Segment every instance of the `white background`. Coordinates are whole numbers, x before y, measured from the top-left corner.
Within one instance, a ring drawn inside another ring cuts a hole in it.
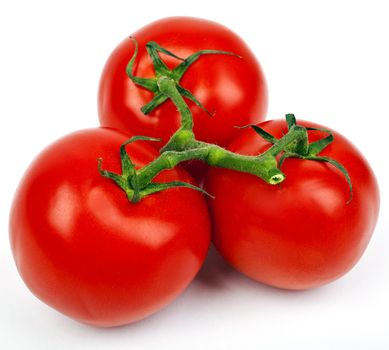
[[[389,257],[388,216],[389,168],[388,164],[389,76],[389,11],[384,1],[242,1],[145,1],[1,1],[0,6],[0,165],[0,349],[154,349],[224,349],[375,349],[389,349]],[[29,162],[47,144],[64,134],[82,128],[97,126],[96,94],[99,77],[104,63],[111,50],[124,38],[140,27],[156,19],[173,15],[188,15],[212,19],[230,27],[246,40],[260,60],[266,73],[270,94],[269,118],[281,118],[286,112],[294,112],[298,118],[311,120],[337,129],[354,142],[369,160],[379,180],[382,198],[380,219],[372,240],[364,256],[354,269],[342,279],[320,289],[304,292],[288,292],[267,287],[253,282],[233,271],[213,251],[197,278],[184,294],[163,311],[137,324],[109,330],[92,328],[68,319],[40,302],[27,290],[17,273],[10,251],[7,232],[9,208],[16,185]]]

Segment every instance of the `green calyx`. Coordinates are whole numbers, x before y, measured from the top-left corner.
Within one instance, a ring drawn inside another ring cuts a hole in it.
[[[348,172],[344,166],[337,161],[331,158],[319,155],[319,153],[325,149],[334,139],[333,133],[329,130],[320,128],[316,128],[304,127],[297,125],[296,119],[293,114],[287,114],[286,119],[289,132],[294,129],[295,130],[300,129],[302,134],[306,135],[301,138],[296,138],[296,140],[282,149],[282,154],[279,161],[280,169],[284,161],[288,158],[297,158],[314,161],[327,162],[342,172],[349,186],[349,198],[347,202],[348,203],[352,200],[353,190],[351,179]],[[255,125],[252,125],[253,130],[267,141],[273,144],[273,148],[278,148],[282,138],[278,140],[278,139],[271,135],[261,128]],[[308,131],[320,131],[328,134],[328,136],[309,144],[308,137]]]
[[[202,55],[215,54],[229,55],[239,57],[238,55],[229,52],[217,50],[201,50],[184,59],[178,56],[166,49],[160,46],[155,42],[151,41],[146,44],[146,49],[152,60],[155,72],[155,78],[144,78],[133,76],[133,70],[138,51],[138,46],[137,42],[134,38],[130,38],[135,42],[135,48],[134,53],[126,68],[126,72],[129,78],[136,84],[154,93],[154,97],[151,101],[141,108],[142,112],[147,115],[148,114],[171,97],[168,93],[167,95],[161,86],[162,81],[168,79],[173,82],[176,90],[180,95],[192,101],[205,112],[211,116],[214,114],[203,106],[197,98],[189,91],[180,85],[180,81],[184,74],[192,64],[198,60]],[[173,70],[169,69],[158,54],[160,53],[167,55],[181,61]]]
[[[134,54],[127,66],[127,74],[134,83],[153,92],[155,97],[141,110],[146,114],[168,99],[174,103],[181,116],[181,126],[172,136],[160,151],[160,155],[150,163],[141,168],[137,169],[126,152],[126,145],[139,140],[148,141],[160,141],[159,139],[143,136],[134,136],[120,147],[120,155],[122,166],[122,175],[102,169],[102,159],[98,159],[98,171],[102,176],[115,182],[126,194],[130,202],[137,203],[144,197],[158,192],[178,187],[184,187],[196,190],[213,197],[202,189],[186,182],[176,181],[164,183],[158,183],[152,180],[162,171],[173,168],[183,162],[191,160],[200,160],[212,166],[225,168],[257,176],[270,185],[279,184],[285,180],[286,176],[280,169],[286,158],[298,158],[315,161],[327,162],[341,171],[345,177],[350,189],[349,203],[352,198],[352,185],[350,177],[345,167],[335,160],[320,155],[321,151],[333,141],[333,134],[328,130],[312,128],[307,128],[297,124],[293,114],[286,114],[286,120],[288,127],[288,132],[279,139],[275,137],[256,125],[247,125],[242,128],[251,127],[258,134],[272,145],[268,150],[258,156],[249,156],[237,154],[227,150],[217,145],[196,140],[193,130],[193,121],[192,114],[184,98],[194,101],[197,105],[210,114],[192,94],[179,85],[179,81],[187,69],[203,54],[222,54],[235,55],[228,52],[211,50],[202,50],[184,59],[161,47],[154,42],[150,42],[145,46],[153,62],[156,78],[141,78],[133,75],[133,67],[138,51],[138,45],[134,38],[135,46]],[[182,61],[176,68],[170,70],[160,58],[159,53],[168,55]],[[312,130],[319,130],[329,135],[317,141],[309,143],[307,133]]]
[[[100,175],[113,181],[125,192],[130,202],[135,203],[139,202],[145,196],[169,189],[180,187],[184,187],[196,190],[212,197],[204,190],[198,187],[188,183],[180,181],[176,181],[163,183],[149,182],[145,183],[138,180],[138,173],[133,162],[131,160],[126,151],[126,145],[140,140],[147,141],[161,141],[158,139],[142,136],[136,136],[131,138],[120,146],[120,152],[121,164],[122,170],[122,174],[118,174],[107,170],[102,169],[103,158],[98,158],[98,170]]]

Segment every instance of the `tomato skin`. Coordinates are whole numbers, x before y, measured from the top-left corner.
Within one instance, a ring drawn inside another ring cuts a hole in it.
[[[232,52],[242,56],[242,58],[225,55],[204,55],[186,71],[181,81],[181,85],[193,93],[205,107],[216,112],[213,118],[187,99],[187,101],[193,114],[195,135],[200,140],[226,146],[240,132],[234,127],[259,122],[264,119],[267,108],[267,89],[264,74],[255,56],[241,38],[224,26],[207,20],[188,17],[169,17],[151,23],[132,34],[139,44],[139,53],[135,67],[134,74],[141,77],[154,77],[153,66],[145,48],[146,42],[153,41],[181,57],[186,57],[202,49],[214,49]],[[158,107],[148,115],[144,115],[139,109],[153,98],[152,93],[133,84],[126,74],[125,69],[134,52],[134,42],[127,37],[112,53],[105,65],[100,81],[98,103],[100,125],[117,128],[133,134],[150,136],[163,138],[163,142],[155,145],[159,147],[166,143],[180,125],[180,116],[172,102],[168,101]],[[175,67],[180,61],[162,54],[162,57],[170,68]]]
[[[335,280],[352,268],[362,255],[370,239],[376,223],[379,209],[379,192],[375,177],[367,162],[355,147],[345,138],[334,131],[335,141],[320,153],[335,159],[345,166],[349,173],[353,184],[353,200],[347,205],[350,190],[342,173],[327,163],[297,159],[287,159],[282,167],[287,179],[278,186],[269,185],[254,176],[224,169],[211,168],[206,180],[206,190],[215,196],[215,200],[209,201],[213,226],[213,242],[220,253],[233,267],[253,279],[275,287],[300,290],[317,287]],[[261,154],[270,145],[251,130],[247,130],[230,145],[229,149],[238,153],[253,155]],[[279,138],[287,131],[286,123],[281,120],[274,120],[260,124],[264,129]],[[326,134],[317,131],[309,132],[311,141],[321,138]],[[298,122],[304,126],[321,127],[309,122]]]
[[[102,177],[97,170],[97,157],[103,157],[103,168],[120,173],[119,146],[129,138],[120,132],[105,127],[80,131],[61,138],[43,151],[32,163],[21,182],[15,196],[10,217],[10,240],[17,267],[25,283],[38,298],[63,313],[82,322],[105,327],[121,325],[139,320],[159,310],[175,298],[191,281],[199,269],[206,255],[210,239],[210,226],[206,204],[200,193],[189,189],[171,189],[147,197],[137,204],[130,203],[122,190],[110,180]],[[141,166],[156,156],[156,150],[141,142],[129,146],[128,151],[135,164]],[[192,181],[185,171],[179,168],[159,174],[158,180],[162,182],[175,180]]]

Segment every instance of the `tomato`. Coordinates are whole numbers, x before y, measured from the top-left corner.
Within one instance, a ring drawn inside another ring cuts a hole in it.
[[[155,77],[152,62],[145,49],[146,42],[153,41],[180,57],[184,58],[202,49],[211,49],[228,51],[239,55],[243,58],[226,55],[203,55],[188,69],[179,83],[189,91],[210,111],[215,111],[214,117],[209,115],[190,101],[186,100],[193,114],[194,122],[194,132],[198,140],[215,143],[225,146],[240,132],[234,127],[258,122],[264,119],[267,107],[267,89],[263,72],[255,56],[241,38],[224,26],[207,20],[188,17],[170,17],[152,23],[142,28],[133,34],[139,45],[139,51],[133,73],[140,77]],[[134,41],[127,37],[112,53],[105,65],[100,81],[98,103],[99,116],[101,125],[117,128],[133,134],[162,138],[163,142],[155,145],[160,147],[167,142],[180,125],[180,115],[171,101],[167,101],[145,116],[140,109],[154,97],[151,92],[134,84],[126,74],[126,67],[134,52]],[[161,57],[170,69],[178,65],[180,61],[162,53]]]
[[[334,131],[334,141],[319,154],[335,159],[347,169],[353,185],[353,199],[348,203],[350,190],[344,175],[336,168],[328,163],[292,158],[286,159],[282,166],[282,170],[286,175],[285,181],[276,186],[269,185],[254,176],[225,169],[211,169],[206,180],[206,190],[216,197],[209,201],[214,230],[213,235],[213,242],[220,253],[233,267],[253,279],[275,287],[290,289],[309,289],[328,283],[338,278],[351,269],[361,256],[369,241],[376,223],[379,209],[379,194],[376,179],[367,162],[357,149],[345,137]],[[257,155],[263,152],[269,147],[269,143],[263,140],[253,130],[246,130],[230,145],[229,150],[248,155]],[[278,138],[287,132],[286,122],[279,120],[274,120],[259,124],[262,128]],[[323,138],[324,133],[320,131],[309,131],[310,140],[314,141]],[[303,126],[321,127],[309,122],[302,122]]]
[[[10,218],[10,240],[17,267],[25,283],[36,296],[49,305],[74,319],[98,326],[116,326],[139,320],[159,310],[175,298],[193,279],[205,258],[210,240],[210,225],[206,204],[200,193],[187,188],[171,189],[145,197],[137,204],[130,203],[124,192],[111,180],[101,176],[97,169],[97,158],[103,157],[103,168],[119,173],[121,169],[119,146],[128,139],[126,135],[111,129],[97,128],[76,132],[62,138],[44,150],[33,162],[24,176],[15,195]],[[143,142],[128,146],[130,157],[136,165],[141,166],[153,159],[158,152]],[[160,182],[176,180],[187,182],[191,180],[188,174],[179,168],[161,173],[156,179]]]

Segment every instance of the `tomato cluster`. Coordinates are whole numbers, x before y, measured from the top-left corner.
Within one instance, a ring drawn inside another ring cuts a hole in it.
[[[267,90],[263,71],[253,53],[235,33],[217,23],[189,17],[171,17],[151,23],[120,43],[108,59],[101,77],[98,102],[101,127],[75,132],[56,141],[39,154],[27,170],[16,192],[10,214],[10,241],[17,267],[25,283],[35,295],[50,306],[79,321],[99,326],[115,326],[137,321],[161,309],[183,291],[199,270],[205,258],[211,240],[222,256],[234,267],[254,280],[284,289],[309,289],[331,282],[351,269],[364,252],[376,224],[379,207],[379,194],[376,179],[366,160],[346,138],[328,128],[309,122],[295,123],[294,119],[266,121],[244,130],[235,127],[262,122],[267,106]],[[178,164],[202,159],[212,167],[195,169],[204,181],[202,190],[191,175]]]

